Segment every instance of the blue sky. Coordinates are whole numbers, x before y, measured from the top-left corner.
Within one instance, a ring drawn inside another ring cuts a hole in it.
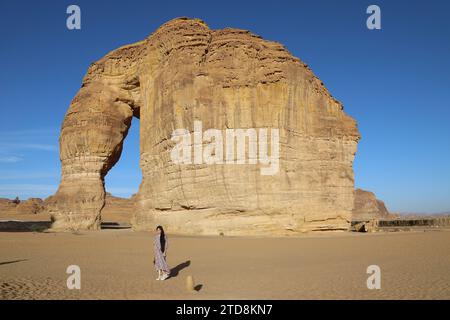
[[[345,111],[357,120],[362,135],[354,165],[356,187],[372,190],[393,212],[435,212],[450,211],[450,23],[448,17],[450,2],[445,1],[235,1],[67,1],[0,1],[0,93],[0,197],[45,197],[55,192],[59,182],[60,170],[58,151],[59,128],[71,100],[78,90],[89,65],[117,47],[143,39],[163,23],[178,16],[200,17],[213,29],[232,27],[247,29],[267,39],[281,42],[295,55],[307,63],[335,97],[344,104]],[[137,191],[140,182],[138,120],[133,120],[132,128],[126,141],[122,158],[106,177],[107,190],[118,196],[128,196]],[[81,7],[81,30],[71,31],[66,28],[66,7],[75,3]],[[382,30],[368,30],[366,26],[366,9],[372,3],[381,7]]]

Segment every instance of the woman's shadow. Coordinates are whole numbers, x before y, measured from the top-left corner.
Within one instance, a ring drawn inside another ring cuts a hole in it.
[[[191,263],[191,262],[192,261],[188,260],[184,262],[179,264],[171,269],[170,276],[172,278],[177,277],[180,271],[188,267]]]

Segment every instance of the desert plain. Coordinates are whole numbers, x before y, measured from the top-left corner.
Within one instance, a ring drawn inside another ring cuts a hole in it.
[[[169,236],[168,262],[172,270],[172,277],[165,281],[157,281],[153,263],[153,233],[121,228],[96,231],[70,232],[0,232],[0,299],[450,299],[450,230],[436,229],[401,232],[358,233],[346,232],[308,234],[301,237],[247,237]],[[69,290],[66,284],[69,275],[65,272],[69,265],[79,265],[81,272],[81,288]],[[367,289],[368,265],[379,265],[381,273],[381,289]],[[189,275],[193,277],[196,291],[186,290],[186,279]]]

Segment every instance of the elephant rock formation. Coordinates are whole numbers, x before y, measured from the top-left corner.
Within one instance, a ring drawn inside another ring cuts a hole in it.
[[[145,40],[116,49],[91,65],[65,116],[60,135],[60,157],[62,165],[62,178],[56,194],[47,201],[47,209],[54,219],[53,228],[66,230],[99,229],[105,200],[104,177],[118,160],[133,116],[140,118],[140,166],[143,178],[138,192],[134,199],[135,211],[132,221],[134,229],[153,229],[160,223],[170,232],[179,234],[272,235],[294,234],[314,230],[347,230],[350,223],[354,199],[354,182],[352,164],[360,137],[355,120],[344,113],[342,105],[332,97],[323,84],[304,63],[290,54],[281,44],[263,39],[245,30],[235,29],[212,30],[199,19],[177,18],[164,24]],[[279,128],[279,171],[273,175],[261,175],[259,165],[249,164],[232,165],[222,164],[175,164],[169,156],[175,144],[171,138],[173,130],[180,128],[193,129],[194,121],[201,121],[204,129],[253,128]]]

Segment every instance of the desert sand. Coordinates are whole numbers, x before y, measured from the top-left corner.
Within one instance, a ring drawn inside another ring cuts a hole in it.
[[[217,237],[193,237],[169,236],[170,246],[167,260],[174,270],[173,277],[165,281],[157,281],[152,262],[152,234],[148,232],[135,232],[129,229],[68,233],[38,232],[0,232],[0,299],[320,299],[450,299],[450,231],[442,229],[417,232],[401,232],[365,234],[344,232],[316,234],[293,238]],[[66,267],[74,264],[81,267],[81,290],[69,290],[66,285]],[[368,290],[366,268],[374,263],[381,268],[381,290]],[[186,289],[186,279],[189,275],[193,277],[198,291],[189,293]]]

